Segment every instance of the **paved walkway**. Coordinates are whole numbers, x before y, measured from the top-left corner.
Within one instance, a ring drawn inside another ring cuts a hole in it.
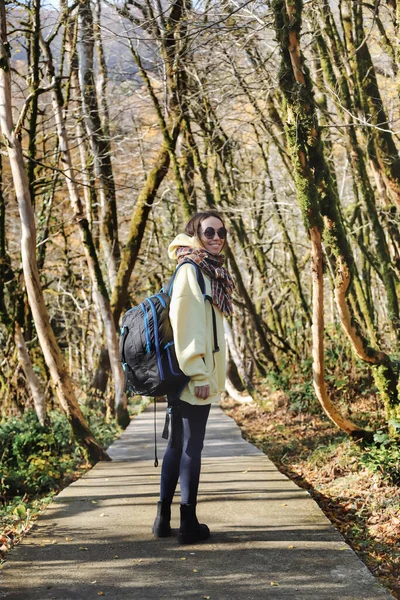
[[[204,453],[198,509],[199,517],[210,526],[212,537],[207,542],[191,546],[177,546],[176,538],[156,539],[152,537],[151,528],[155,513],[160,469],[153,466],[153,417],[151,409],[141,414],[109,449],[114,462],[98,464],[84,477],[61,492],[40,519],[21,545],[13,550],[0,576],[0,598],[11,600],[90,600],[104,596],[106,600],[282,600],[382,600],[391,598],[347,545],[309,495],[280,473],[262,453],[242,439],[237,425],[217,407],[212,408]],[[179,501],[173,508],[173,527],[178,528]],[[161,433],[163,416],[160,409],[157,429]]]

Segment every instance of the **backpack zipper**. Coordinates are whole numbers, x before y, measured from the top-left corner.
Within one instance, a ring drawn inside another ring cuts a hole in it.
[[[157,361],[161,380],[163,381],[165,379],[163,371],[159,342],[158,331],[158,326],[156,310],[152,300],[149,297],[147,300],[150,305],[153,317],[154,325],[154,331],[155,345]]]
[[[174,346],[174,342],[172,341],[168,343],[167,343],[164,349],[166,352],[171,373],[176,376],[182,375],[180,374],[182,373],[174,371],[174,366],[173,366],[171,354],[170,350],[171,346]]]
[[[140,302],[140,307],[142,310],[144,317],[145,334],[146,338],[146,354],[150,353],[151,347],[151,343],[149,327],[147,310],[145,306],[143,301],[141,304]]]

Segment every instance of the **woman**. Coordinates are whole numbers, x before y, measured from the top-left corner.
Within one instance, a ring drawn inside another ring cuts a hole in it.
[[[177,260],[179,264],[189,261],[198,265],[204,277],[206,293],[212,300],[212,304],[205,300],[197,279],[196,268],[188,262],[178,270],[174,281],[170,307],[170,319],[174,334],[175,349],[180,368],[191,379],[185,388],[177,392],[175,398],[169,397],[169,402],[173,401],[172,431],[164,457],[161,475],[160,498],[157,515],[153,527],[153,533],[158,537],[166,537],[171,534],[170,519],[173,496],[179,477],[181,491],[180,524],[178,542],[186,545],[207,539],[211,534],[206,524],[199,524],[196,515],[196,506],[201,464],[201,455],[207,422],[211,403],[218,401],[225,385],[225,353],[223,317],[232,314],[231,298],[233,284],[230,274],[222,265],[224,257],[220,254],[224,246],[227,232],[220,214],[211,211],[196,213],[186,225],[185,234],[179,234],[169,246],[169,257]],[[215,328],[220,347],[215,352]],[[213,327],[213,311],[215,316]]]

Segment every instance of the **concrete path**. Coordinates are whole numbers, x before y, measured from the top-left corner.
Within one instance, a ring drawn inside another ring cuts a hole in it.
[[[114,462],[98,464],[84,477],[61,492],[19,547],[14,548],[0,576],[0,598],[11,600],[90,600],[104,596],[108,600],[282,600],[382,600],[391,598],[347,545],[309,495],[280,473],[262,453],[242,439],[237,425],[217,407],[212,408],[204,452],[198,509],[199,518],[210,526],[212,537],[207,542],[191,546],[177,546],[176,537],[158,539],[152,538],[151,527],[154,519],[160,469],[153,466],[153,417],[151,409],[141,414],[109,449]],[[178,528],[179,499],[173,509],[173,527]],[[164,410],[160,410],[157,430],[161,433]]]

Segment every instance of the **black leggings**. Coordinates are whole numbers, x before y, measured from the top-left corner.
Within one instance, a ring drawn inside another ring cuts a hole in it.
[[[192,405],[179,399],[173,407],[171,423],[171,433],[162,464],[161,479],[160,500],[168,503],[172,502],[178,480],[180,478],[181,504],[196,504],[201,466],[201,457],[207,421],[210,410],[210,405]]]

